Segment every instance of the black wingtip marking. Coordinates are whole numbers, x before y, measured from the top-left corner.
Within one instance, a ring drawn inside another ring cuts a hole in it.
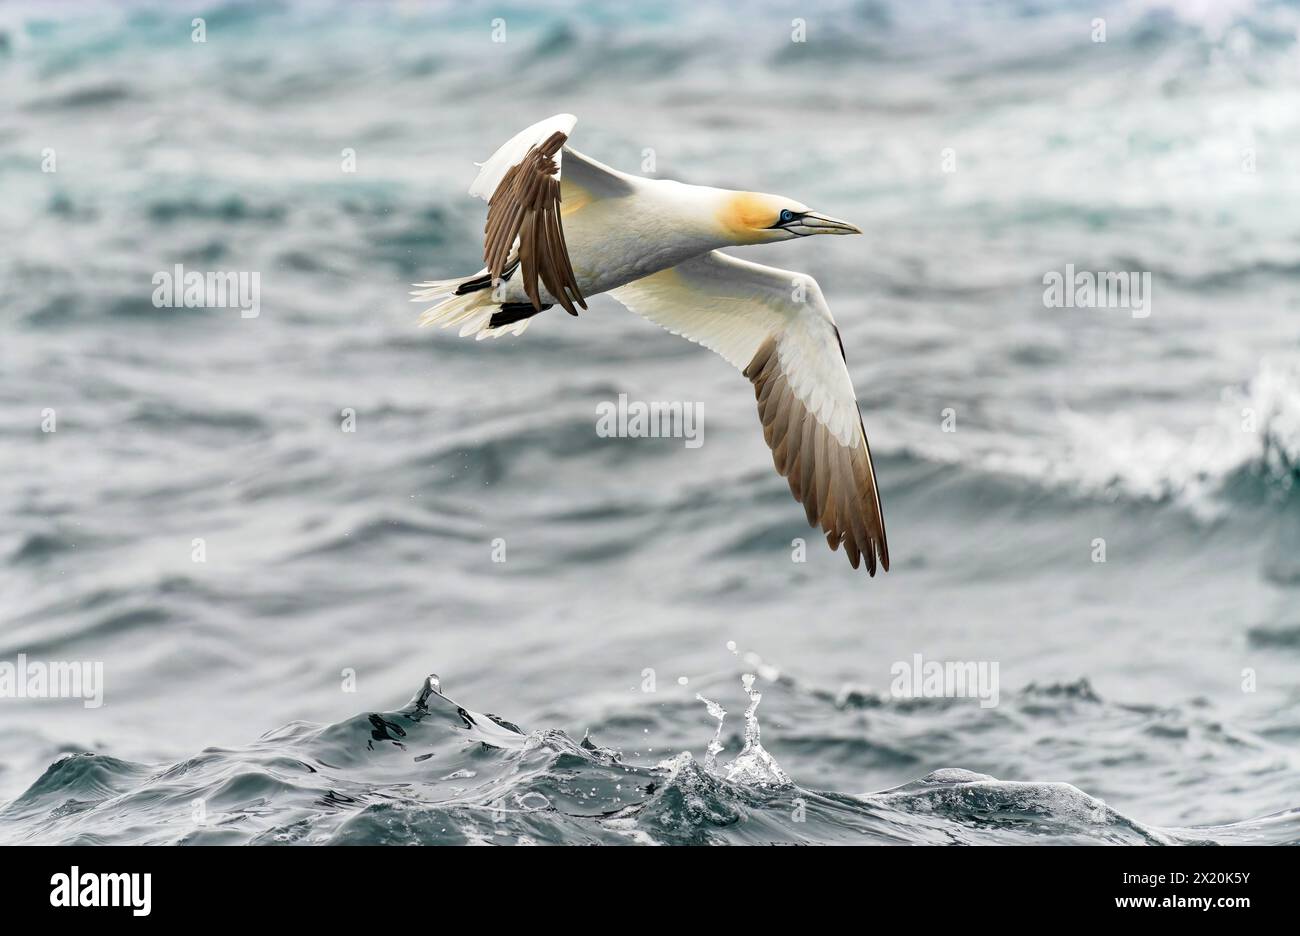
[[[532,317],[540,312],[553,307],[549,304],[543,304],[540,309],[534,308],[531,302],[511,302],[502,304],[498,310],[491,315],[488,325],[489,329],[507,326]]]
[[[490,272],[482,275],[466,281],[457,286],[454,294],[459,296],[492,287],[492,277]],[[504,269],[501,278],[503,280],[508,280],[518,267],[520,261],[517,259]]]

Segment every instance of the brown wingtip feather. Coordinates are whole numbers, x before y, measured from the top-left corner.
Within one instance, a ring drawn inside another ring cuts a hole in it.
[[[539,145],[531,148],[519,162],[508,170],[489,201],[489,209],[484,231],[484,261],[494,285],[499,282],[508,263],[514,242],[518,238],[521,282],[525,293],[536,310],[542,310],[539,282],[556,301],[572,315],[578,315],[575,306],[587,308],[568,255],[560,214],[561,186],[556,176],[558,168],[554,158],[568,139],[565,133],[557,131]]]
[[[809,525],[821,527],[833,551],[842,544],[851,564],[856,570],[864,563],[869,576],[889,569],[889,556],[877,485],[864,430],[854,448],[845,447],[807,409],[795,395],[780,365],[776,336],[767,337],[743,372],[753,383],[765,439],[772,450],[775,469],[788,480],[793,497],[804,504]]]

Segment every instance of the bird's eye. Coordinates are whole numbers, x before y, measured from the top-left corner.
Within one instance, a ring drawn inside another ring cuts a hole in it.
[[[782,223],[787,223],[794,219],[794,213],[788,209],[783,209],[780,213],[779,218]]]

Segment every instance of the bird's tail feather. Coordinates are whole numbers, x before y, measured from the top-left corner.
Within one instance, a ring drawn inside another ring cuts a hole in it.
[[[437,325],[444,328],[459,325],[459,336],[464,337],[472,335],[479,340],[489,337],[499,337],[504,334],[521,335],[532,319],[528,318],[493,327],[492,316],[502,305],[490,288],[480,288],[478,284],[482,278],[481,274],[476,276],[413,284],[415,288],[411,292],[411,302],[433,303],[421,313],[419,324],[423,327]]]

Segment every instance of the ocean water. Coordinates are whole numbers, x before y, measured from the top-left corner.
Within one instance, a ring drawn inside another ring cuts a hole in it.
[[[869,2],[758,5],[741,15],[720,4],[234,4],[4,5],[0,13],[0,659],[100,663],[104,703],[0,697],[0,843],[1300,843],[1300,327],[1300,8],[1283,3]],[[839,322],[879,476],[893,570],[869,579],[809,531],[763,445],[750,386],[721,360],[598,297],[578,320],[551,309],[521,337],[479,343],[416,327],[408,284],[478,270],[484,205],[464,195],[479,161],[522,126],[564,110],[579,117],[572,144],[607,164],[690,182],[780,192],[865,230],[738,252],[817,277]],[[699,404],[705,441],[600,437],[596,407],[619,396]],[[1044,275],[1067,268],[1150,273],[1150,311],[1045,306]],[[157,308],[152,277],[175,268],[257,272],[260,308]],[[902,696],[894,672],[920,659],[997,665],[996,700]]]

